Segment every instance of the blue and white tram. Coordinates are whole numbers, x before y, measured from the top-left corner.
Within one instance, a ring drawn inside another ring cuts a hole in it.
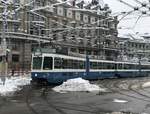
[[[38,56],[32,55],[32,63],[31,68],[32,66],[31,73],[32,80],[41,81],[47,81],[48,83],[55,84],[61,83],[66,80],[69,79],[80,77],[85,78],[83,79],[93,80],[105,78],[124,77],[131,77],[144,76],[148,76],[150,72],[150,64],[146,63],[148,64],[140,63],[142,64],[129,62],[124,62],[108,61],[104,60],[90,59],[87,57],[85,58],[68,56],[64,55],[55,54],[45,53],[44,53],[40,56]]]

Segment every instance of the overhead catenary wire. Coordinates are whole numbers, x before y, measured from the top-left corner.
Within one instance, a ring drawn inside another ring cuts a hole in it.
[[[127,17],[127,16],[122,19],[122,21],[130,20],[137,19],[137,16],[141,16],[139,15],[132,17]],[[150,17],[148,15],[142,15],[141,18],[143,18]]]
[[[122,15],[124,16],[120,18],[122,19],[117,20],[120,22],[121,21],[127,16],[134,12],[134,10],[133,10],[131,11],[130,11],[124,15]]]
[[[132,28],[134,29],[136,26],[138,22],[139,21],[143,14],[141,14],[137,19],[134,24]]]
[[[122,0],[117,0],[119,2],[131,8],[133,8],[135,11],[138,11],[144,14],[143,14],[150,15],[150,14],[147,13],[149,11],[143,11],[139,9],[147,6],[147,5],[146,6],[143,6],[144,3],[141,4],[141,6],[138,7],[134,7],[134,6]],[[139,7],[141,7],[139,8]],[[149,8],[149,7],[148,8]],[[150,9],[149,10],[150,10]]]

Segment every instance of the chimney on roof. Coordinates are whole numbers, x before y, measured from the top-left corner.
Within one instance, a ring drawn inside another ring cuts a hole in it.
[[[99,3],[99,1],[97,0],[92,0],[91,4],[92,2],[92,5],[98,5]]]
[[[84,0],[83,0],[78,3],[77,4],[78,7],[82,9],[83,9],[84,4]]]
[[[76,0],[73,0],[72,3],[73,6],[77,5],[76,4]]]

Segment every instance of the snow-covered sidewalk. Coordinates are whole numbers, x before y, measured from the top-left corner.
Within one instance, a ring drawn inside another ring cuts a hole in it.
[[[3,83],[2,79],[3,81],[3,79],[0,78],[0,95],[2,96],[6,96],[9,95],[7,96],[11,95],[16,91],[21,89],[21,85],[22,86],[30,84],[31,79],[30,76],[20,76],[16,77],[6,77],[4,86]]]

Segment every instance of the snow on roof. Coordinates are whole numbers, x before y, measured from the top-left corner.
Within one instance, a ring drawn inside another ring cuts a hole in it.
[[[139,34],[144,37],[150,38],[150,33],[145,33],[143,34]]]
[[[67,1],[61,0],[57,0],[57,2],[61,3],[62,2],[66,2],[67,5],[73,5],[70,3],[74,0],[65,0]]]
[[[121,36],[118,37],[121,39],[127,40],[131,42],[145,43],[150,43],[150,40],[144,38],[144,37],[137,34],[125,34]]]
[[[84,0],[80,0],[76,0],[76,4],[78,4],[82,2],[83,1],[84,1],[85,4],[85,1]]]
[[[103,9],[105,5],[105,4],[103,0],[99,0],[99,4]]]
[[[56,0],[59,2],[64,2],[61,0]]]
[[[93,0],[89,0],[87,1],[85,0],[84,3],[85,3],[84,6],[88,6],[90,3],[91,5],[91,9],[98,7],[104,8],[105,6],[104,2],[102,1],[104,0],[98,0],[98,4],[96,5],[91,4],[92,1]]]
[[[83,2],[84,3],[83,6],[85,7],[89,5],[91,5],[92,9],[99,6],[99,7],[104,8],[105,6],[104,2],[102,1],[104,0],[98,0],[98,4],[97,5],[93,5],[91,4],[92,0],[76,0],[76,5],[82,3]],[[68,5],[72,5],[72,2],[75,0],[67,0],[67,3]],[[66,2],[63,0],[57,0],[57,2]]]
[[[133,39],[142,40],[144,40],[144,38],[137,34],[129,34],[127,35]]]

